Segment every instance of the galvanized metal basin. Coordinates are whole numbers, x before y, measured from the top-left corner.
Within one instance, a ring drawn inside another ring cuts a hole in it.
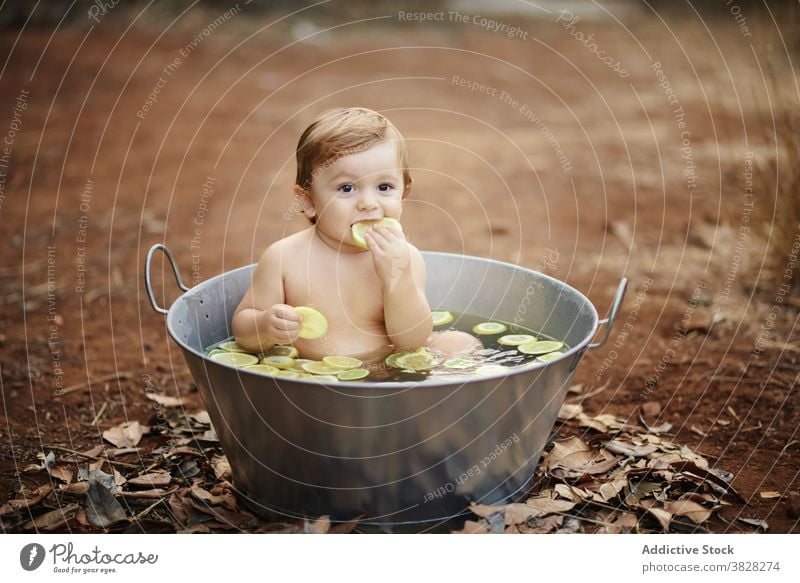
[[[591,302],[572,287],[539,272],[496,261],[455,254],[423,252],[428,272],[426,292],[430,305],[512,322],[565,341],[572,348],[559,360],[465,381],[387,382],[340,382],[327,385],[296,379],[257,375],[216,362],[204,356],[204,348],[231,335],[231,316],[250,283],[252,265],[221,274],[189,290],[183,283],[170,251],[157,244],[148,253],[145,269],[146,291],[155,310],[166,315],[168,333],[180,347],[204,401],[231,466],[235,485],[249,507],[265,516],[317,517],[326,514],[339,521],[361,516],[365,523],[396,524],[446,520],[467,511],[470,501],[489,504],[506,503],[525,494],[575,370],[585,351],[604,344],[625,292],[627,280],[622,279],[607,319],[600,320]],[[157,250],[165,251],[183,293],[167,311],[156,303],[150,280],[150,261]],[[602,325],[599,342],[590,343]]]

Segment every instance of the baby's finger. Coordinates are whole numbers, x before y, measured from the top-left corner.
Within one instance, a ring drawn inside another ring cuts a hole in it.
[[[292,331],[298,330],[301,325],[297,322],[285,319],[277,316],[274,320],[274,324],[277,328],[281,330]]]
[[[370,248],[374,245],[381,249],[387,244],[385,237],[373,229],[369,229],[365,234],[365,238],[370,244]]]
[[[277,316],[281,317],[285,320],[299,323],[302,322],[302,315],[298,314],[291,306],[285,305],[277,305],[275,311]]]

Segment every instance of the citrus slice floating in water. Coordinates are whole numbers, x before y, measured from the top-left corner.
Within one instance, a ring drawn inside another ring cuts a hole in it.
[[[507,326],[501,323],[495,322],[484,322],[478,324],[474,326],[472,330],[475,334],[484,335],[491,335],[503,333],[507,330]]]
[[[554,360],[558,358],[564,354],[564,353],[560,351],[552,352],[538,356],[535,360],[542,362],[549,362]]]
[[[248,351],[239,345],[234,341],[226,341],[219,344],[216,348],[223,351],[232,352],[247,353]]]
[[[380,219],[361,221],[353,224],[351,230],[354,243],[358,246],[364,249],[370,249],[365,239],[365,232],[371,227],[376,224],[381,224],[390,227],[394,227],[402,232],[402,226],[396,219],[385,217],[387,218]]]
[[[253,365],[247,365],[242,367],[242,369],[253,373],[262,374],[270,376],[274,376],[280,372],[280,369],[268,365],[262,364],[257,364]]]
[[[390,354],[384,361],[389,367],[396,368],[403,368],[397,364],[397,359],[401,356],[406,353],[399,352]]]
[[[300,355],[298,349],[293,346],[287,345],[275,345],[265,353],[262,358],[268,356],[283,356],[291,358],[296,358]]]
[[[460,358],[454,358],[448,360],[444,362],[444,366],[448,368],[459,369],[463,369],[468,368],[476,364],[474,361],[468,359]]]
[[[207,353],[207,356],[210,357],[215,354],[227,352],[217,348],[212,348],[214,349],[210,349]]]
[[[369,375],[369,370],[361,368],[357,368],[353,369],[340,371],[337,375],[338,379],[343,381],[348,380],[359,380],[365,378]]]
[[[337,376],[331,375],[310,375],[305,379],[308,380],[318,382],[338,382],[339,380]]]
[[[508,346],[518,346],[523,344],[530,343],[537,341],[536,337],[531,335],[525,334],[512,334],[500,337],[497,341],[500,344]]]
[[[303,363],[302,366],[303,370],[304,370],[315,375],[336,375],[339,371],[319,361],[313,361],[311,362]]]
[[[445,325],[451,323],[454,319],[450,311],[432,311],[432,322],[434,327]]]
[[[517,347],[517,349],[524,354],[537,355],[541,355],[560,350],[564,346],[564,342],[554,341],[548,341],[538,341],[524,344]]]
[[[436,358],[430,352],[423,348],[416,351],[403,354],[398,356],[395,361],[397,366],[401,368],[417,371],[429,370],[436,365]]]
[[[313,308],[304,306],[294,308],[295,312],[301,315],[303,319],[300,326],[299,337],[306,339],[315,339],[324,335],[328,329],[328,323],[325,317],[318,311]]]
[[[280,369],[290,369],[294,367],[295,361],[294,359],[287,356],[273,356],[269,355],[264,357],[261,361],[262,364],[271,366]]]
[[[493,364],[486,364],[488,365],[483,365],[477,368],[474,373],[481,376],[485,375],[500,374],[504,374],[509,372],[509,368],[501,365]]]
[[[363,363],[360,359],[344,356],[326,356],[321,360],[324,364],[334,369],[343,370],[355,369],[361,366]]]
[[[218,362],[229,365],[239,367],[258,364],[258,358],[254,355],[238,352],[221,352],[210,356],[211,359]]]

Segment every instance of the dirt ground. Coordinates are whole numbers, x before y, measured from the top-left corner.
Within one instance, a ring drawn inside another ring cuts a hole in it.
[[[127,419],[146,423],[154,411],[143,380],[147,374],[161,392],[184,398],[188,412],[204,408],[180,352],[147,302],[142,277],[145,253],[154,242],[168,245],[190,285],[255,260],[268,243],[307,227],[292,211],[293,149],[309,118],[325,107],[358,104],[386,112],[410,141],[414,183],[402,223],[416,247],[493,258],[543,270],[584,292],[604,314],[623,275],[631,280],[626,300],[605,348],[587,354],[574,379],[584,387],[586,411],[636,419],[644,402],[662,411],[649,421],[673,424],[671,440],[691,447],[734,476],[733,484],[747,504],[722,510],[714,532],[753,532],[735,518],[765,519],[772,533],[800,532],[789,498],[798,488],[797,318],[800,300],[781,289],[782,273],[767,270],[765,246],[752,224],[750,208],[772,217],[770,197],[747,197],[749,159],[757,165],[772,156],[763,126],[770,116],[759,59],[733,18],[671,20],[629,16],[626,29],[609,20],[582,19],[569,29],[554,14],[537,19],[505,18],[519,23],[528,38],[509,38],[474,24],[355,23],[299,43],[294,39],[314,29],[309,20],[259,31],[264,22],[238,13],[207,36],[195,36],[219,15],[199,11],[158,32],[118,26],[6,29],[0,35],[0,139],[11,138],[0,210],[3,244],[0,254],[0,353],[3,404],[0,432],[0,504],[48,479],[20,471],[51,445],[82,452],[102,443],[101,432]],[[159,260],[155,280],[164,304],[178,296],[177,288]],[[627,71],[625,76],[604,63],[576,34],[588,34]],[[145,437],[142,447],[156,447],[157,439]]]

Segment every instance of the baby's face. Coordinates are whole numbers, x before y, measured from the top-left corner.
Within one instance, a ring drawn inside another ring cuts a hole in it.
[[[397,145],[394,140],[387,140],[365,150],[332,161],[314,176],[310,190],[310,198],[317,215],[316,226],[321,235],[344,252],[364,252],[362,248],[353,243],[351,226],[358,221],[388,217],[400,220],[404,188],[403,173],[400,167]]]

